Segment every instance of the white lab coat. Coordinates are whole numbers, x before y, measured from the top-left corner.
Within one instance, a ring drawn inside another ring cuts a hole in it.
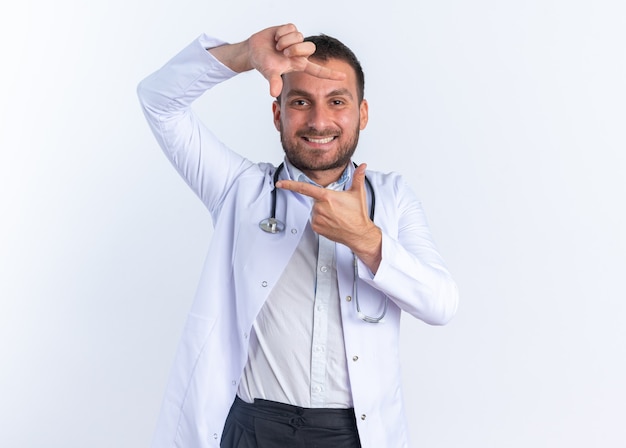
[[[189,105],[206,90],[236,74],[215,60],[205,49],[222,42],[202,35],[159,70],[140,83],[138,93],[148,121],[160,145],[177,170],[210,211],[214,224],[214,232],[195,298],[185,326],[167,389],[153,444],[154,448],[199,448],[218,447],[224,423],[235,394],[247,356],[248,336],[254,320],[295,249],[310,215],[311,203],[308,198],[284,190],[278,193],[277,216],[286,223],[286,231],[270,235],[259,228],[259,222],[270,214],[273,165],[253,163],[225,147],[194,115]],[[364,313],[374,316],[379,314],[386,293],[390,298],[388,310],[383,322],[377,324],[367,323],[357,317],[353,291],[353,255],[347,247],[336,244],[336,260],[342,319],[350,381],[359,434],[363,448],[397,448],[409,446],[401,392],[398,347],[401,309],[430,324],[444,324],[454,315],[457,304],[457,289],[434,245],[420,204],[399,175],[367,171],[376,195],[375,222],[383,231],[382,261],[375,277],[362,263],[359,268],[359,301]]]

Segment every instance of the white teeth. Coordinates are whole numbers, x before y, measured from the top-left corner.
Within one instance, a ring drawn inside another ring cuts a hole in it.
[[[329,138],[317,139],[311,138],[307,138],[310,142],[318,144],[323,144],[331,142],[334,138],[335,137],[327,137]]]

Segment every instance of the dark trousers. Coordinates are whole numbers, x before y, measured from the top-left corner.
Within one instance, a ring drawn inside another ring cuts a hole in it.
[[[257,399],[252,405],[236,397],[226,421],[220,447],[225,448],[361,448],[353,409],[303,408],[275,402]]]

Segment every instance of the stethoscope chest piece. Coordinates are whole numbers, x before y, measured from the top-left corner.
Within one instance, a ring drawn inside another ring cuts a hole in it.
[[[275,185],[278,181],[279,175],[285,164],[281,163],[276,170],[273,177],[273,186],[271,194],[272,201],[271,208],[271,217],[264,219],[259,222],[259,227],[265,232],[272,234],[276,234],[285,231],[285,224],[281,221],[276,218],[276,189]]]
[[[259,222],[259,227],[264,231],[268,233],[275,234],[284,231],[285,227],[285,224],[279,220],[273,217],[269,217]]]

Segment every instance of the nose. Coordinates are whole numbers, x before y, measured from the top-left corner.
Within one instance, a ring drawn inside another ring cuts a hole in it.
[[[330,126],[331,121],[329,111],[323,106],[318,104],[314,106],[309,109],[309,113],[307,117],[307,125],[311,128],[322,130]]]

